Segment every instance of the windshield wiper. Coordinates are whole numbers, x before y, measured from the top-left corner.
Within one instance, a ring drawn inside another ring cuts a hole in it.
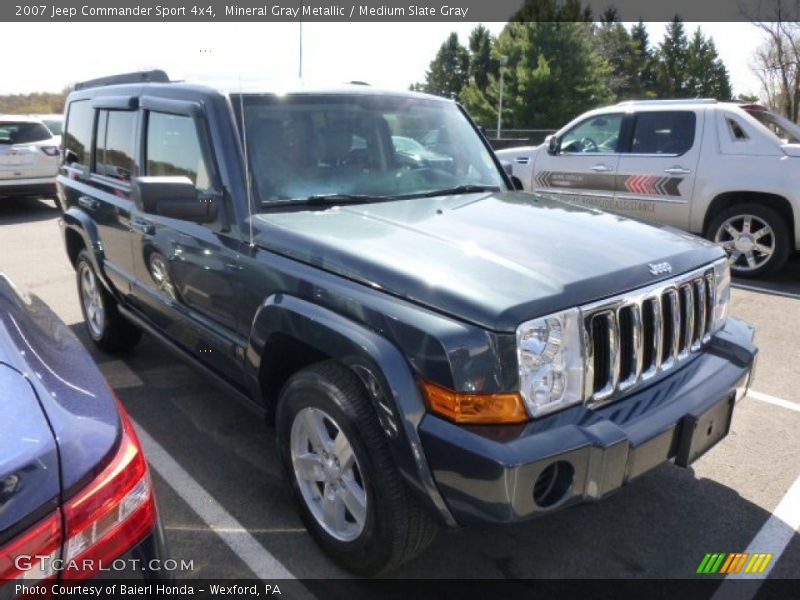
[[[401,198],[427,198],[436,196],[455,195],[467,194],[485,192],[493,192],[501,189],[497,186],[466,184],[467,185],[460,185],[455,187],[447,188],[420,193],[410,194],[405,196],[401,196]]]
[[[343,204],[362,204],[380,202],[394,199],[393,197],[376,195],[330,193],[328,194],[316,194],[303,198],[296,198],[281,200],[270,200],[261,202],[261,208],[299,206],[331,206]]]

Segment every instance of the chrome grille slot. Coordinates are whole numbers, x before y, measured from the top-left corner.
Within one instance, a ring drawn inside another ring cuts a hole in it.
[[[670,370],[697,352],[710,337],[713,326],[715,291],[713,268],[707,268],[628,294],[582,307],[586,353],[584,369],[585,393],[587,404],[594,406],[609,402],[658,374]]]

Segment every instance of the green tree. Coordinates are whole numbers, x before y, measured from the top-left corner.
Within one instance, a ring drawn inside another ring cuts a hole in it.
[[[637,48],[625,26],[617,20],[617,12],[613,9],[609,9],[604,14],[602,19],[595,30],[594,37],[598,53],[609,63],[610,72],[607,82],[611,94],[617,99],[629,99],[639,96],[640,83],[637,77],[637,65],[638,59]]]
[[[510,22],[528,23],[533,22],[592,22],[591,10],[587,4],[585,8],[580,0],[525,0],[521,8],[511,17]]]
[[[421,84],[413,84],[412,89],[450,98],[458,98],[462,90],[467,83],[469,76],[469,51],[460,44],[457,34],[453,32],[441,46],[425,75],[425,82]]]
[[[503,122],[505,127],[548,128],[561,125],[568,119],[594,107],[605,104],[613,99],[606,82],[610,69],[608,63],[597,51],[593,42],[591,24],[584,22],[510,22],[496,40],[494,51],[496,57],[508,56],[507,66],[503,67],[504,83],[504,99]],[[481,89],[472,81],[462,93],[462,99],[470,113],[481,123],[491,123],[496,119],[499,94],[499,76],[490,75],[488,87]]]
[[[632,72],[633,85],[632,96],[639,98],[652,98],[657,95],[656,84],[656,61],[649,40],[649,35],[645,24],[641,20],[632,27],[630,35],[633,49]]]
[[[712,38],[704,36],[699,26],[695,31],[688,46],[688,58],[685,82],[687,96],[704,98],[708,97],[720,100],[730,100],[733,96],[728,72],[722,60],[719,56]]]
[[[495,41],[490,31],[480,24],[472,30],[469,40],[469,79],[477,85],[480,89],[485,89],[489,82],[490,76],[498,73],[499,64],[496,58],[492,55],[492,51]]]
[[[657,66],[656,91],[660,98],[687,98],[686,76],[688,68],[689,56],[688,41],[682,19],[676,15],[667,27],[664,38],[659,47],[657,56],[658,62]]]

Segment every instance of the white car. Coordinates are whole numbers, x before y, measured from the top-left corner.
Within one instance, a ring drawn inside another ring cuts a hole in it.
[[[59,142],[41,120],[30,116],[6,115],[0,117],[0,198],[15,196],[56,198],[55,180],[58,169],[60,152]]]
[[[539,146],[497,150],[499,160],[509,166],[520,188],[593,206],[651,222],[665,224],[696,233],[722,244],[730,252],[733,272],[740,276],[762,276],[779,270],[791,253],[800,250],[800,146],[797,126],[761,108],[709,100],[628,101],[582,114]]]

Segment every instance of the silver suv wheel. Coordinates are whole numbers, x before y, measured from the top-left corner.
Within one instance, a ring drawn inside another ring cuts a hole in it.
[[[352,541],[359,537],[365,526],[367,511],[367,500],[366,487],[361,470],[351,444],[341,427],[329,414],[319,408],[305,407],[295,415],[290,433],[291,459],[295,477],[304,502],[319,525],[330,535],[336,539],[345,542]]]
[[[728,253],[731,259],[731,266],[734,271],[747,272],[755,270],[763,266],[774,255],[776,242],[773,230],[767,222],[755,215],[749,214],[739,214],[726,219],[715,232],[714,241],[722,245]]]

